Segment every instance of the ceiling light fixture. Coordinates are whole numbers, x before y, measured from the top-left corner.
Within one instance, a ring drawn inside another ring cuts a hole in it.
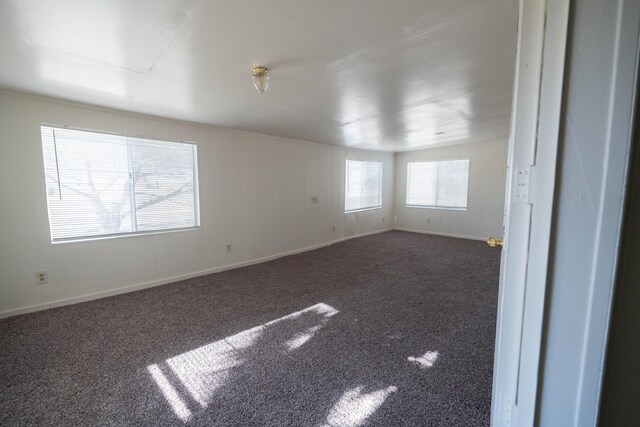
[[[268,69],[263,66],[254,66],[252,69],[252,77],[254,85],[257,91],[262,94],[266,91],[269,85],[269,80]]]

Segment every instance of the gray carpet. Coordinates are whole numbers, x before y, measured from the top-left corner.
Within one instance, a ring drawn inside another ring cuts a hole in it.
[[[122,425],[289,426],[481,426],[489,423],[499,263],[499,252],[487,248],[482,242],[393,231],[343,242],[328,247],[258,265],[205,276],[132,293],[16,317],[0,321],[0,424],[73,426]]]

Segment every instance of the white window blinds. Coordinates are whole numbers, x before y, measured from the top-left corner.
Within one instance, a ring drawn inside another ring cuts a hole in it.
[[[41,126],[48,208],[52,241],[56,242],[105,236],[187,228],[199,226],[197,155],[195,144],[152,140],[61,128]]]
[[[345,189],[345,212],[367,209],[378,208],[382,206],[382,163],[374,161],[362,161],[346,160],[346,166]]]
[[[406,205],[410,207],[427,207],[449,209],[467,209],[469,169],[469,160],[452,160],[448,161],[407,163],[407,186]]]

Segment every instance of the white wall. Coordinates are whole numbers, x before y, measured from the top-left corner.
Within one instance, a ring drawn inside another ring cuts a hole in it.
[[[437,234],[484,240],[491,235],[497,237],[502,236],[502,227],[505,189],[507,138],[480,143],[466,144],[408,152],[397,153],[395,160],[395,228]],[[406,207],[406,191],[407,163],[421,161],[450,160],[455,159],[470,159],[468,199],[468,207],[466,211]]]
[[[101,109],[49,99],[0,91],[0,317],[170,281],[328,243],[340,239],[390,228],[392,223],[394,160],[393,153],[362,151],[288,140]],[[52,245],[50,241],[40,131],[41,123],[123,133],[128,135],[162,139],[196,141],[198,149],[201,213],[201,228],[196,230]],[[383,161],[383,208],[359,213],[343,214],[345,158]],[[49,285],[35,285],[36,271],[49,271]],[[310,196],[319,196],[318,204],[310,204]],[[226,243],[233,244],[233,252],[226,253]]]

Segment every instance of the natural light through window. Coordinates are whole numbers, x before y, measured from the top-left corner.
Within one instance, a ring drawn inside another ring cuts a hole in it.
[[[158,386],[161,392],[173,410],[176,416],[177,416],[185,423],[190,419],[192,414],[183,400],[167,378],[163,373],[158,365],[152,365],[147,367],[150,374]]]
[[[42,126],[41,130],[49,217],[52,241],[56,242],[128,234],[199,227],[199,215],[197,159],[196,145],[192,143],[162,141],[54,127]]]
[[[368,209],[380,208],[382,205],[382,162],[374,161],[364,161],[346,160],[345,188],[345,212],[350,212]]]
[[[467,208],[469,172],[469,159],[463,160],[454,160],[408,163],[407,168],[407,186],[406,203],[407,207],[419,207],[463,210]]]
[[[301,310],[172,357],[158,363],[147,366],[148,372],[176,416],[185,423],[204,410],[213,402],[221,388],[243,387],[242,383],[233,383],[241,369],[265,363],[269,360],[268,355],[279,354],[283,357],[288,357],[303,346],[340,311],[327,304],[319,303]],[[372,407],[376,407],[383,396],[375,393],[356,395],[357,399],[350,399],[349,403],[367,402],[367,412]]]
[[[366,390],[362,385],[345,392],[338,401],[331,409],[328,415],[326,423],[323,427],[358,427],[364,425],[367,420],[385,401],[391,394],[397,392],[397,387],[391,386],[382,389]]]
[[[417,365],[423,369],[432,367],[437,359],[439,355],[438,351],[428,351],[422,355],[417,357],[411,356],[407,358],[408,361]]]

